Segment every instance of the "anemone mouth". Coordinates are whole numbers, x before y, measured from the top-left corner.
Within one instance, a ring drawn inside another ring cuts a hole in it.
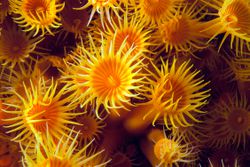
[[[49,159],[47,159],[43,162],[41,162],[41,163],[36,166],[38,167],[73,167],[73,164],[72,166],[69,160],[58,157],[49,157]]]
[[[160,26],[160,33],[161,31],[163,41],[168,43],[168,45],[172,46],[181,45],[185,44],[190,38],[190,33],[189,35],[190,29],[189,23],[187,19],[188,18],[186,18],[182,16],[178,16],[165,23]]]
[[[173,7],[173,0],[142,0],[141,5],[144,12],[144,13],[153,19],[160,19],[164,17],[166,15],[168,15]]]
[[[39,132],[46,133],[47,128],[50,130],[55,129],[58,124],[59,121],[57,120],[60,118],[59,114],[59,110],[56,105],[51,104],[47,103],[49,104],[44,103],[46,104],[34,104],[27,114],[27,121],[30,125],[32,127],[37,131]],[[29,123],[30,122],[32,123]]]
[[[157,142],[156,143],[154,147],[154,153],[158,160],[160,160],[165,163],[170,164],[171,164],[179,160],[180,158],[180,149],[178,143],[175,142],[175,141],[167,139],[163,138],[165,139],[161,139]]]
[[[219,15],[222,20],[222,22],[224,25],[229,31],[233,31],[242,34],[248,34],[246,35],[250,36],[250,29],[249,31],[250,23],[250,19],[249,21],[250,15],[250,6],[247,2],[240,0],[235,0],[230,3],[227,1],[225,1],[223,5],[221,10],[219,11]]]
[[[41,16],[46,16],[46,14],[49,10],[49,5],[50,5],[48,0],[25,0],[23,6],[25,8],[23,8],[25,12],[26,12],[29,17],[35,20],[39,20]]]
[[[93,70],[92,76],[91,74],[93,88],[100,98],[107,98],[111,100],[113,100],[113,98],[118,99],[119,97],[123,97],[127,92],[127,87],[129,87],[132,79],[131,76],[131,71],[128,66],[122,63],[116,58],[106,58],[108,59],[103,59]]]
[[[250,114],[246,110],[240,109],[235,109],[235,111],[231,112],[228,117],[228,124],[231,130],[235,131],[236,132],[245,132],[249,130],[250,130],[250,126],[249,124],[250,118]]]

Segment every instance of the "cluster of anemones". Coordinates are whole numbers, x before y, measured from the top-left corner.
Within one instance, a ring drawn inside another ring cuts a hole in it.
[[[3,146],[0,150],[0,166],[48,166],[52,167],[115,166],[187,166],[208,165],[237,166],[249,160],[244,155],[249,146],[250,130],[249,92],[250,73],[250,0],[196,0],[192,1],[178,0],[23,0],[0,0],[0,141]],[[229,150],[236,150],[228,156]],[[11,158],[18,160],[12,163]]]

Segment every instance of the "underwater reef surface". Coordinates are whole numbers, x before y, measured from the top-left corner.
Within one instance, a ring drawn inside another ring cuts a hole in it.
[[[246,167],[250,166],[250,0],[0,0],[0,167],[151,167]]]

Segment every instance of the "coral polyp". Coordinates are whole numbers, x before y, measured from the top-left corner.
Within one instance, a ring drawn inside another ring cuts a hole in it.
[[[46,140],[39,141],[36,143],[35,158],[32,158],[27,152],[28,147],[25,149],[22,148],[22,152],[24,156],[22,163],[23,163],[23,166],[28,167],[35,167],[33,166],[40,167],[81,167],[86,166],[90,163],[96,159],[101,156],[103,157],[102,153],[103,155],[104,150],[99,151],[94,153],[90,155],[87,155],[86,153],[90,146],[93,140],[85,145],[84,147],[79,150],[78,148],[77,141],[78,136],[79,132],[75,137],[73,137],[72,132],[72,130],[68,137],[62,136],[59,141],[58,143],[54,142],[50,135],[48,133]],[[109,162],[104,160],[98,164],[95,164],[95,166],[104,166]]]
[[[129,13],[128,8],[125,12],[123,17],[117,21],[113,21],[112,23],[113,27],[106,29],[109,30],[104,33],[109,43],[113,40],[114,39],[115,49],[115,52],[117,52],[125,40],[126,42],[126,46],[125,44],[124,52],[127,52],[131,47],[135,47],[132,53],[131,52],[131,56],[141,53],[143,57],[143,54],[150,53],[148,47],[152,45],[148,38],[151,38],[147,35],[149,35],[151,31],[149,30],[144,29],[144,25],[143,22],[138,22],[138,16],[134,16],[130,18],[128,15]],[[108,43],[107,46],[107,50],[109,46],[110,45]],[[115,40],[114,37],[115,35],[116,35]]]
[[[130,120],[127,121],[126,125],[130,129],[137,128],[137,124],[139,124],[137,120],[141,120],[141,124],[142,123],[146,124],[151,121],[154,126],[156,121],[163,120],[166,127],[170,130],[170,125],[176,128],[179,126],[187,127],[193,125],[186,119],[190,119],[196,122],[200,121],[194,117],[196,113],[205,113],[200,108],[207,103],[207,99],[209,96],[209,89],[206,90],[204,89],[208,83],[203,80],[202,77],[198,77],[199,70],[192,71],[192,65],[189,64],[189,62],[184,62],[178,66],[177,59],[174,59],[171,65],[169,61],[165,62],[162,61],[162,65],[159,70],[153,63],[155,73],[148,71],[152,74],[151,78],[147,78],[148,82],[151,86],[144,89],[148,91],[148,93],[144,95],[149,99],[149,101],[141,104],[139,104],[137,111],[133,111],[134,113]]]
[[[60,3],[56,0],[10,0],[10,5],[13,11],[13,13],[18,14],[13,18],[15,22],[19,24],[19,26],[23,27],[25,31],[28,31],[35,30],[34,36],[38,34],[40,30],[41,31],[41,35],[44,35],[46,31],[53,35],[51,28],[57,28],[61,26],[60,19],[58,15],[59,12],[63,10],[64,6],[64,3]]]
[[[61,21],[63,29],[66,31],[66,36],[68,33],[68,32],[73,33],[75,34],[75,38],[80,36],[84,33],[83,29],[87,27],[87,24],[89,16],[87,10],[75,10],[72,8],[77,7],[81,4],[78,2],[77,4],[77,1],[71,1],[67,0],[69,1],[65,1],[65,6],[61,13]]]
[[[114,12],[117,17],[119,17],[119,10],[121,10],[120,3],[121,3],[120,0],[88,0],[88,2],[83,6],[79,8],[76,8],[76,10],[82,10],[87,8],[91,6],[92,6],[92,9],[89,20],[87,24],[88,25],[90,24],[91,20],[92,20],[95,13],[98,12],[100,16],[102,26],[104,27],[104,19],[108,19],[111,24],[111,16],[110,8]],[[107,18],[104,18],[105,17]]]
[[[94,139],[99,141],[100,140],[100,136],[102,133],[106,125],[105,120],[105,118],[99,119],[97,118],[95,114],[94,109],[87,109],[87,113],[84,114],[77,117],[76,118],[77,122],[81,124],[76,126],[76,130],[80,132],[79,136],[80,142],[81,143],[85,143],[89,142]]]
[[[187,3],[182,10],[182,8],[179,8],[175,13],[173,17],[170,17],[170,19],[163,22],[158,27],[158,32],[155,37],[158,42],[160,42],[165,45],[165,49],[167,53],[177,54],[178,56],[178,53],[191,54],[196,50],[205,48],[206,46],[206,42],[205,40],[207,36],[200,32],[203,30],[203,25],[200,20],[206,15],[203,14],[199,16],[198,15],[203,9],[202,7],[196,11],[195,7],[196,3],[193,3],[191,6]]]
[[[90,36],[90,52],[88,51],[82,45],[82,51],[83,55],[74,54],[76,57],[72,59],[77,63],[68,65],[68,73],[70,74],[65,73],[63,77],[66,83],[68,83],[70,90],[75,91],[76,98],[74,100],[78,100],[82,106],[84,106],[91,102],[94,106],[95,104],[97,116],[98,114],[98,110],[102,104],[109,113],[111,108],[125,108],[124,103],[130,104],[130,97],[136,97],[137,95],[132,93],[131,90],[139,90],[141,86],[137,83],[140,83],[143,77],[139,73],[142,67],[141,61],[137,61],[140,54],[136,54],[135,56],[131,57],[130,55],[134,49],[132,48],[125,52],[123,52],[126,44],[126,41],[123,42],[121,46],[117,52],[115,52],[115,44],[112,40],[108,50],[105,50],[106,45],[102,44],[101,48],[97,48],[94,43]]]
[[[220,43],[219,49],[221,48],[224,42],[228,36],[231,36],[230,47],[236,49],[236,55],[244,53],[243,52],[246,45],[248,52],[250,49],[250,32],[249,28],[250,24],[250,2],[245,0],[213,0],[210,2],[208,1],[204,1],[207,5],[217,10],[218,11],[217,16],[218,17],[204,24],[207,26],[207,32],[204,33],[208,33],[211,37],[211,39],[215,38],[218,34],[225,33]]]
[[[32,32],[28,33],[27,34],[23,32],[18,28],[13,25],[7,25],[6,28],[3,28],[0,35],[0,63],[5,66],[9,66],[14,67],[18,64],[20,66],[22,66],[22,64],[27,64],[27,59],[32,59],[31,53],[35,53],[36,45],[44,39],[40,37],[36,37],[34,38],[32,37],[33,33]]]
[[[181,4],[183,0],[137,0],[135,4],[136,6],[134,7],[137,12],[139,12],[142,21],[143,21],[147,24],[151,24],[156,25],[161,23],[165,20],[169,19],[172,15],[173,16],[176,11],[176,10]]]
[[[16,92],[14,92],[21,102],[22,103],[9,102],[5,105],[17,108],[12,111],[4,111],[10,114],[14,114],[15,117],[4,120],[7,121],[14,121],[14,123],[10,125],[4,127],[8,129],[8,133],[18,133],[12,140],[19,142],[36,138],[44,138],[46,135],[47,128],[52,137],[59,140],[62,134],[63,135],[67,136],[67,132],[69,129],[65,124],[79,124],[71,120],[80,113],[71,113],[70,111],[74,109],[75,105],[68,104],[68,97],[61,97],[65,94],[67,87],[64,86],[61,90],[57,91],[57,82],[53,82],[48,86],[43,78],[39,78],[38,82],[35,86],[31,80],[30,83],[31,87],[28,88],[24,83],[23,86],[25,89],[25,94],[23,97]]]
[[[196,160],[196,156],[197,152],[191,144],[183,142],[182,138],[180,137],[173,136],[172,138],[170,137],[166,137],[166,134],[158,129],[154,129],[148,134],[148,138],[147,141],[144,141],[145,148],[143,150],[144,154],[148,157],[150,161],[152,166],[162,167],[166,167],[171,166],[169,167],[178,166],[192,166],[192,163]]]
[[[204,125],[205,131],[210,137],[206,141],[209,145],[221,148],[222,147],[228,147],[233,146],[235,149],[241,146],[245,147],[247,143],[247,140],[250,134],[250,123],[249,125],[250,118],[250,114],[249,110],[250,106],[248,100],[247,102],[246,96],[242,95],[238,97],[236,96],[230,97],[230,95],[225,95],[225,97],[221,97],[219,101],[215,105],[207,121],[207,125]]]

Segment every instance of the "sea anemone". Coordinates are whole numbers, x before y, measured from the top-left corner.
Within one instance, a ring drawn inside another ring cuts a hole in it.
[[[88,166],[91,161],[93,161],[101,155],[104,151],[104,150],[96,152],[91,155],[86,154],[87,150],[91,144],[93,142],[90,142],[84,146],[84,147],[79,150],[77,148],[77,138],[79,134],[79,131],[72,141],[72,130],[69,136],[64,139],[66,137],[61,137],[58,143],[54,142],[50,135],[47,135],[47,139],[46,140],[38,141],[36,145],[35,153],[35,159],[32,158],[27,152],[28,146],[25,150],[21,145],[22,152],[24,156],[22,162],[24,167],[35,167],[33,166],[42,167],[75,167],[79,167]],[[96,164],[96,166],[106,166],[106,164],[110,161],[102,162],[98,163],[100,164]]]
[[[151,24],[152,25],[156,25],[160,24],[165,20],[169,19],[172,15],[173,16],[176,11],[176,10],[181,4],[183,0],[136,0],[134,6],[136,12],[139,12],[140,18],[141,21],[146,23],[147,25]]]
[[[160,69],[159,69],[152,63],[155,73],[148,71],[153,76],[147,77],[148,83],[151,85],[148,87],[144,87],[148,93],[143,94],[150,100],[144,103],[138,104],[138,106],[131,112],[132,114],[125,124],[126,128],[132,130],[132,131],[142,127],[147,126],[150,122],[154,126],[157,120],[163,119],[164,123],[168,129],[170,129],[169,124],[176,128],[180,126],[186,127],[193,125],[187,120],[190,119],[196,122],[201,122],[195,118],[196,113],[205,113],[200,108],[207,103],[206,99],[210,96],[208,92],[211,91],[205,89],[206,85],[210,82],[205,82],[202,77],[198,77],[199,71],[197,70],[191,70],[193,66],[189,65],[189,61],[185,61],[178,66],[177,63],[177,59],[173,59],[172,66],[168,60],[166,63],[162,61],[162,65]]]
[[[74,10],[73,8],[77,7],[81,4],[77,1],[67,0],[69,1],[65,1],[65,6],[61,13],[61,21],[63,29],[66,31],[65,38],[69,32],[75,34],[75,37],[78,37],[83,35],[84,33],[84,29],[85,27],[86,29],[89,16],[87,10]]]
[[[150,161],[153,167],[154,166],[160,166],[158,167],[165,166],[184,166],[186,165],[191,166],[192,163],[196,160],[196,156],[197,152],[196,151],[191,144],[187,143],[183,143],[182,137],[178,137],[174,136],[172,138],[168,137],[166,137],[166,135],[162,130],[161,134],[158,129],[155,129],[150,132],[149,136],[150,136],[147,141],[141,144],[141,148],[143,146],[145,147],[142,149],[144,153]]]
[[[95,110],[93,109],[89,109],[89,106],[87,109],[87,113],[84,114],[77,117],[76,116],[76,121],[82,125],[80,125],[75,126],[76,130],[80,132],[79,137],[79,143],[87,143],[94,139],[96,140],[100,140],[100,136],[102,133],[106,125],[105,120],[107,118],[98,119],[95,114]],[[102,112],[101,115],[103,115]]]
[[[79,124],[71,120],[73,118],[82,113],[75,113],[69,112],[76,107],[69,100],[71,96],[64,96],[67,89],[66,85],[59,90],[58,89],[57,82],[52,81],[50,85],[48,86],[43,78],[38,78],[38,83],[34,84],[30,79],[30,87],[27,87],[23,82],[23,86],[25,90],[25,94],[23,97],[14,91],[14,92],[18,97],[21,104],[14,104],[10,102],[5,105],[12,107],[15,107],[16,109],[12,111],[4,111],[11,114],[16,114],[17,116],[9,119],[5,119],[5,121],[16,121],[12,124],[4,127],[8,129],[7,133],[14,133],[18,132],[12,140],[17,142],[21,142],[27,140],[31,140],[35,138],[37,139],[42,138],[43,140],[46,135],[46,131],[47,127],[49,132],[54,139],[60,139],[62,134],[63,135],[67,136],[67,132],[69,129],[65,124],[71,124],[75,125]]]
[[[75,57],[72,58],[74,63],[68,63],[67,65],[68,67],[66,72],[62,72],[64,73],[62,77],[64,81],[69,85],[69,90],[75,91],[76,96],[72,101],[79,101],[83,107],[84,106],[91,102],[96,108],[96,112],[98,117],[99,117],[98,111],[102,103],[107,112],[110,112],[110,108],[125,108],[124,103],[133,105],[129,102],[131,97],[137,97],[137,94],[130,92],[133,91],[139,91],[141,87],[141,81],[143,78],[141,74],[139,73],[141,68],[143,67],[141,61],[138,61],[139,54],[135,55],[132,58],[130,55],[134,48],[130,48],[125,54],[123,51],[126,45],[126,39],[122,44],[118,51],[115,53],[115,44],[112,40],[108,50],[105,50],[105,43],[100,48],[95,46],[92,38],[90,36],[90,47],[88,52],[82,45],[81,49],[83,54],[73,54]],[[105,41],[102,39],[103,43]]]
[[[203,141],[211,146],[214,146],[218,148],[225,147],[233,146],[234,148],[238,148],[241,144],[244,148],[246,146],[247,140],[250,134],[250,106],[247,100],[246,96],[242,95],[238,98],[237,93],[234,97],[229,94],[225,94],[227,95],[222,96],[219,100],[215,105],[209,115],[204,126],[204,132],[210,137]]]
[[[13,25],[7,25],[6,28],[3,28],[0,35],[0,61],[3,66],[10,66],[13,68],[18,64],[19,66],[23,66],[23,64],[27,64],[27,59],[36,60],[30,55],[33,53],[40,53],[35,51],[37,43],[38,44],[44,39],[40,37],[34,37],[36,38],[32,38],[33,32],[25,33],[20,30],[20,29]]]
[[[231,36],[230,46],[231,50],[235,44],[236,54],[236,55],[241,54],[243,53],[244,49],[245,45],[246,46],[248,51],[250,50],[250,28],[249,30],[250,24],[250,4],[248,0],[216,0],[206,1],[202,0],[204,3],[218,11],[217,16],[216,18],[212,20],[207,22],[204,26],[207,27],[203,32],[211,36],[210,41],[216,37],[218,35],[222,33],[225,33],[220,43],[219,49],[220,49],[228,36]]]
[[[91,6],[92,6],[92,9],[89,20],[87,24],[88,25],[89,25],[96,11],[100,14],[101,23],[104,28],[104,19],[105,15],[109,22],[111,23],[111,18],[110,7],[117,17],[119,17],[119,10],[123,10],[122,9],[120,6],[120,0],[88,0],[88,2],[83,6],[79,8],[76,8],[76,10],[82,10],[87,8]]]
[[[33,85],[37,85],[39,80],[36,80],[41,77],[42,77],[44,73],[47,69],[43,69],[43,70],[38,67],[38,63],[33,66],[32,64],[27,67],[19,66],[21,67],[13,69],[11,68],[5,68],[5,70],[2,74],[2,78],[1,78],[0,82],[3,87],[2,88],[1,93],[5,98],[6,101],[12,101],[12,104],[15,100],[15,102],[20,101],[17,95],[15,94],[19,94],[21,96],[26,96],[25,87],[22,85],[25,84],[26,88],[30,89],[31,87],[31,81]],[[46,85],[48,86],[50,81],[46,77]]]
[[[59,12],[63,10],[64,6],[64,3],[60,3],[59,4],[57,0],[10,0],[10,5],[14,13],[18,15],[13,17],[14,21],[19,24],[19,26],[23,27],[25,31],[28,31],[35,30],[34,37],[38,34],[41,29],[42,32],[42,36],[44,35],[46,31],[53,35],[51,28],[57,28],[61,26],[60,19],[58,15]]]
[[[180,53],[184,53],[184,55],[189,54],[193,55],[193,52],[199,49],[203,49],[207,47],[206,42],[204,39],[208,37],[203,33],[201,33],[201,30],[203,30],[203,26],[202,22],[199,21],[203,18],[204,18],[205,14],[200,14],[200,12],[205,8],[203,7],[196,9],[196,3],[193,3],[191,6],[187,3],[183,8],[179,7],[174,16],[167,20],[163,22],[157,28],[157,32],[155,36],[152,37],[159,43],[161,43],[165,45],[164,49],[165,47],[166,52],[170,54],[174,54],[178,55]]]
[[[228,72],[229,76],[227,77],[233,77],[234,79],[235,80],[243,82],[249,82],[250,80],[250,58],[246,57],[247,58],[232,58],[231,60],[227,61],[230,67]]]
[[[143,57],[143,54],[148,53],[153,53],[147,48],[153,44],[149,41],[150,37],[151,30],[144,29],[144,25],[145,26],[143,22],[138,21],[138,17],[137,15],[130,17],[128,17],[129,12],[127,8],[125,12],[124,11],[123,19],[119,19],[116,21],[112,20],[112,27],[107,26],[107,31],[104,32],[106,38],[108,39],[107,44],[107,50],[109,47],[110,42],[114,39],[115,51],[116,52],[117,52],[125,40],[126,42],[126,46],[125,44],[124,52],[127,52],[131,47],[135,47],[131,55],[132,56],[140,53]],[[115,38],[113,37],[116,36]]]

